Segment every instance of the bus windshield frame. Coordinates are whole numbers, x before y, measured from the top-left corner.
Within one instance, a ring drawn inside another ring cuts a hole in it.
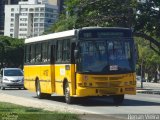
[[[79,40],[78,45],[79,54],[79,58],[77,60],[77,71],[78,73],[95,74],[117,74],[130,73],[135,72],[134,47],[134,43],[133,38],[111,38],[107,39],[105,38],[97,39],[93,38],[95,39],[90,38],[92,39],[84,39]]]

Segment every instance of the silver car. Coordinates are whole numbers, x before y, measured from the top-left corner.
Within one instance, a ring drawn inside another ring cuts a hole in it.
[[[24,80],[23,71],[21,69],[17,68],[2,68],[0,74],[0,86],[3,91],[5,88],[20,88],[18,89],[24,88]]]

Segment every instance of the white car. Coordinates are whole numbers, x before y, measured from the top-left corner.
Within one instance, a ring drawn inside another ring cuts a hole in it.
[[[3,91],[5,88],[20,88],[18,89],[24,88],[24,80],[23,71],[21,69],[17,68],[2,68],[0,74],[0,86]]]

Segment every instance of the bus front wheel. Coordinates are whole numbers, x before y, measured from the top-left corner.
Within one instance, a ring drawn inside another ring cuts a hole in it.
[[[123,103],[124,99],[124,95],[114,95],[113,98],[114,104],[119,105]]]
[[[68,82],[66,82],[65,85],[65,101],[67,104],[71,104],[73,100],[73,99],[70,95],[70,91]]]

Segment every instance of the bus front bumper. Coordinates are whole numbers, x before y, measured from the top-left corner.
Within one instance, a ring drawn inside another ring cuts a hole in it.
[[[124,86],[126,87],[120,87],[104,88],[93,88],[89,87],[91,88],[83,87],[79,87],[76,91],[76,96],[82,97],[89,96],[104,96],[115,95],[119,95],[126,94],[135,95],[136,93],[136,87],[134,86],[126,86],[128,87]]]

